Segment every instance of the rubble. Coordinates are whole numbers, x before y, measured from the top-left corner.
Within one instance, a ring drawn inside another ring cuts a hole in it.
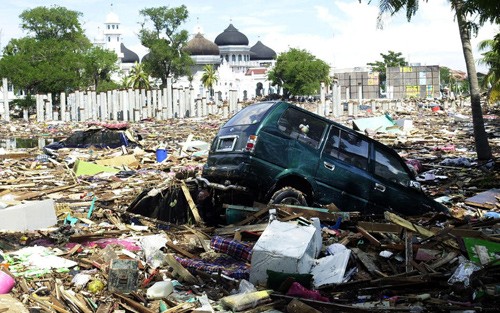
[[[55,157],[47,157],[40,147],[2,151],[0,155],[0,266],[0,310],[89,313],[130,312],[313,312],[473,312],[496,311],[500,300],[500,252],[499,130],[500,120],[494,111],[484,117],[495,159],[483,164],[475,161],[471,121],[466,108],[450,110],[421,106],[399,108],[379,115],[397,122],[390,131],[364,130],[372,137],[393,147],[412,164],[426,193],[451,208],[451,216],[441,214],[404,218],[387,211],[383,217],[365,216],[334,207],[311,208],[255,203],[251,208],[226,204],[226,225],[205,225],[206,212],[197,206],[198,196],[191,180],[198,174],[207,154],[207,148],[222,121],[217,117],[133,123],[129,124],[143,139],[140,147],[58,149]],[[0,127],[2,137],[31,137],[45,133],[54,138],[64,137],[83,125],[76,123],[27,124],[15,121]],[[165,159],[158,160],[157,151],[161,142],[166,152]],[[9,210],[29,211],[22,216],[8,217]],[[350,125],[357,122],[351,117],[344,117],[341,122]],[[369,111],[364,118],[378,117],[377,112]],[[276,231],[271,238],[264,235]]]

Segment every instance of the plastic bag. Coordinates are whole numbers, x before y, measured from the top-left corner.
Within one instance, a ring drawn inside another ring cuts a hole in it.
[[[478,270],[482,268],[481,267],[469,261],[465,261],[459,265],[453,274],[448,281],[448,284],[452,285],[453,284],[462,282],[466,288],[467,286],[468,288],[470,281],[470,277],[473,272]]]

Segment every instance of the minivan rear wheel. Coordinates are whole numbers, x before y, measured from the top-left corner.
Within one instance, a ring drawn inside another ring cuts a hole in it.
[[[287,187],[282,188],[275,192],[268,203],[273,204],[285,204],[303,206],[307,206],[307,202],[305,197],[302,192],[292,187],[287,186]]]

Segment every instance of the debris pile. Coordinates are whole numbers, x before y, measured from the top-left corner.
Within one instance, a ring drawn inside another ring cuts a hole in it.
[[[398,150],[407,159],[427,193],[450,208],[451,215],[438,214],[407,218],[387,211],[381,216],[367,215],[362,212],[343,212],[336,207],[314,208],[256,203],[251,207],[225,204],[225,225],[205,225],[205,212],[198,210],[196,185],[191,182],[199,173],[220,120],[145,121],[130,126],[143,138],[141,146],[99,149],[92,147],[58,150],[57,156],[49,157],[38,148],[18,149],[0,154],[0,310],[89,313],[124,311],[145,313],[160,312],[379,312],[470,312],[495,311],[499,304],[500,198],[498,160],[480,164],[474,160],[471,120],[458,113],[422,108],[389,112],[391,121],[408,120],[397,127],[401,132],[384,131],[375,124],[388,119],[367,114],[361,122],[347,116],[343,122],[357,127]],[[13,123],[0,133],[5,134],[16,128],[20,138],[23,128],[30,132],[35,128],[40,133],[54,132],[59,137],[68,136],[72,129],[83,125],[26,125]],[[495,157],[499,156],[498,116],[486,115],[487,128],[492,134],[490,141]],[[157,148],[164,149],[167,154],[158,159]]]

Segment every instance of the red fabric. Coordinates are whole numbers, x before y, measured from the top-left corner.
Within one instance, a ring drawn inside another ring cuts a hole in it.
[[[323,296],[316,290],[311,290],[307,289],[297,282],[293,282],[287,293],[288,296],[292,296],[307,299],[325,302],[330,302],[328,298]]]

